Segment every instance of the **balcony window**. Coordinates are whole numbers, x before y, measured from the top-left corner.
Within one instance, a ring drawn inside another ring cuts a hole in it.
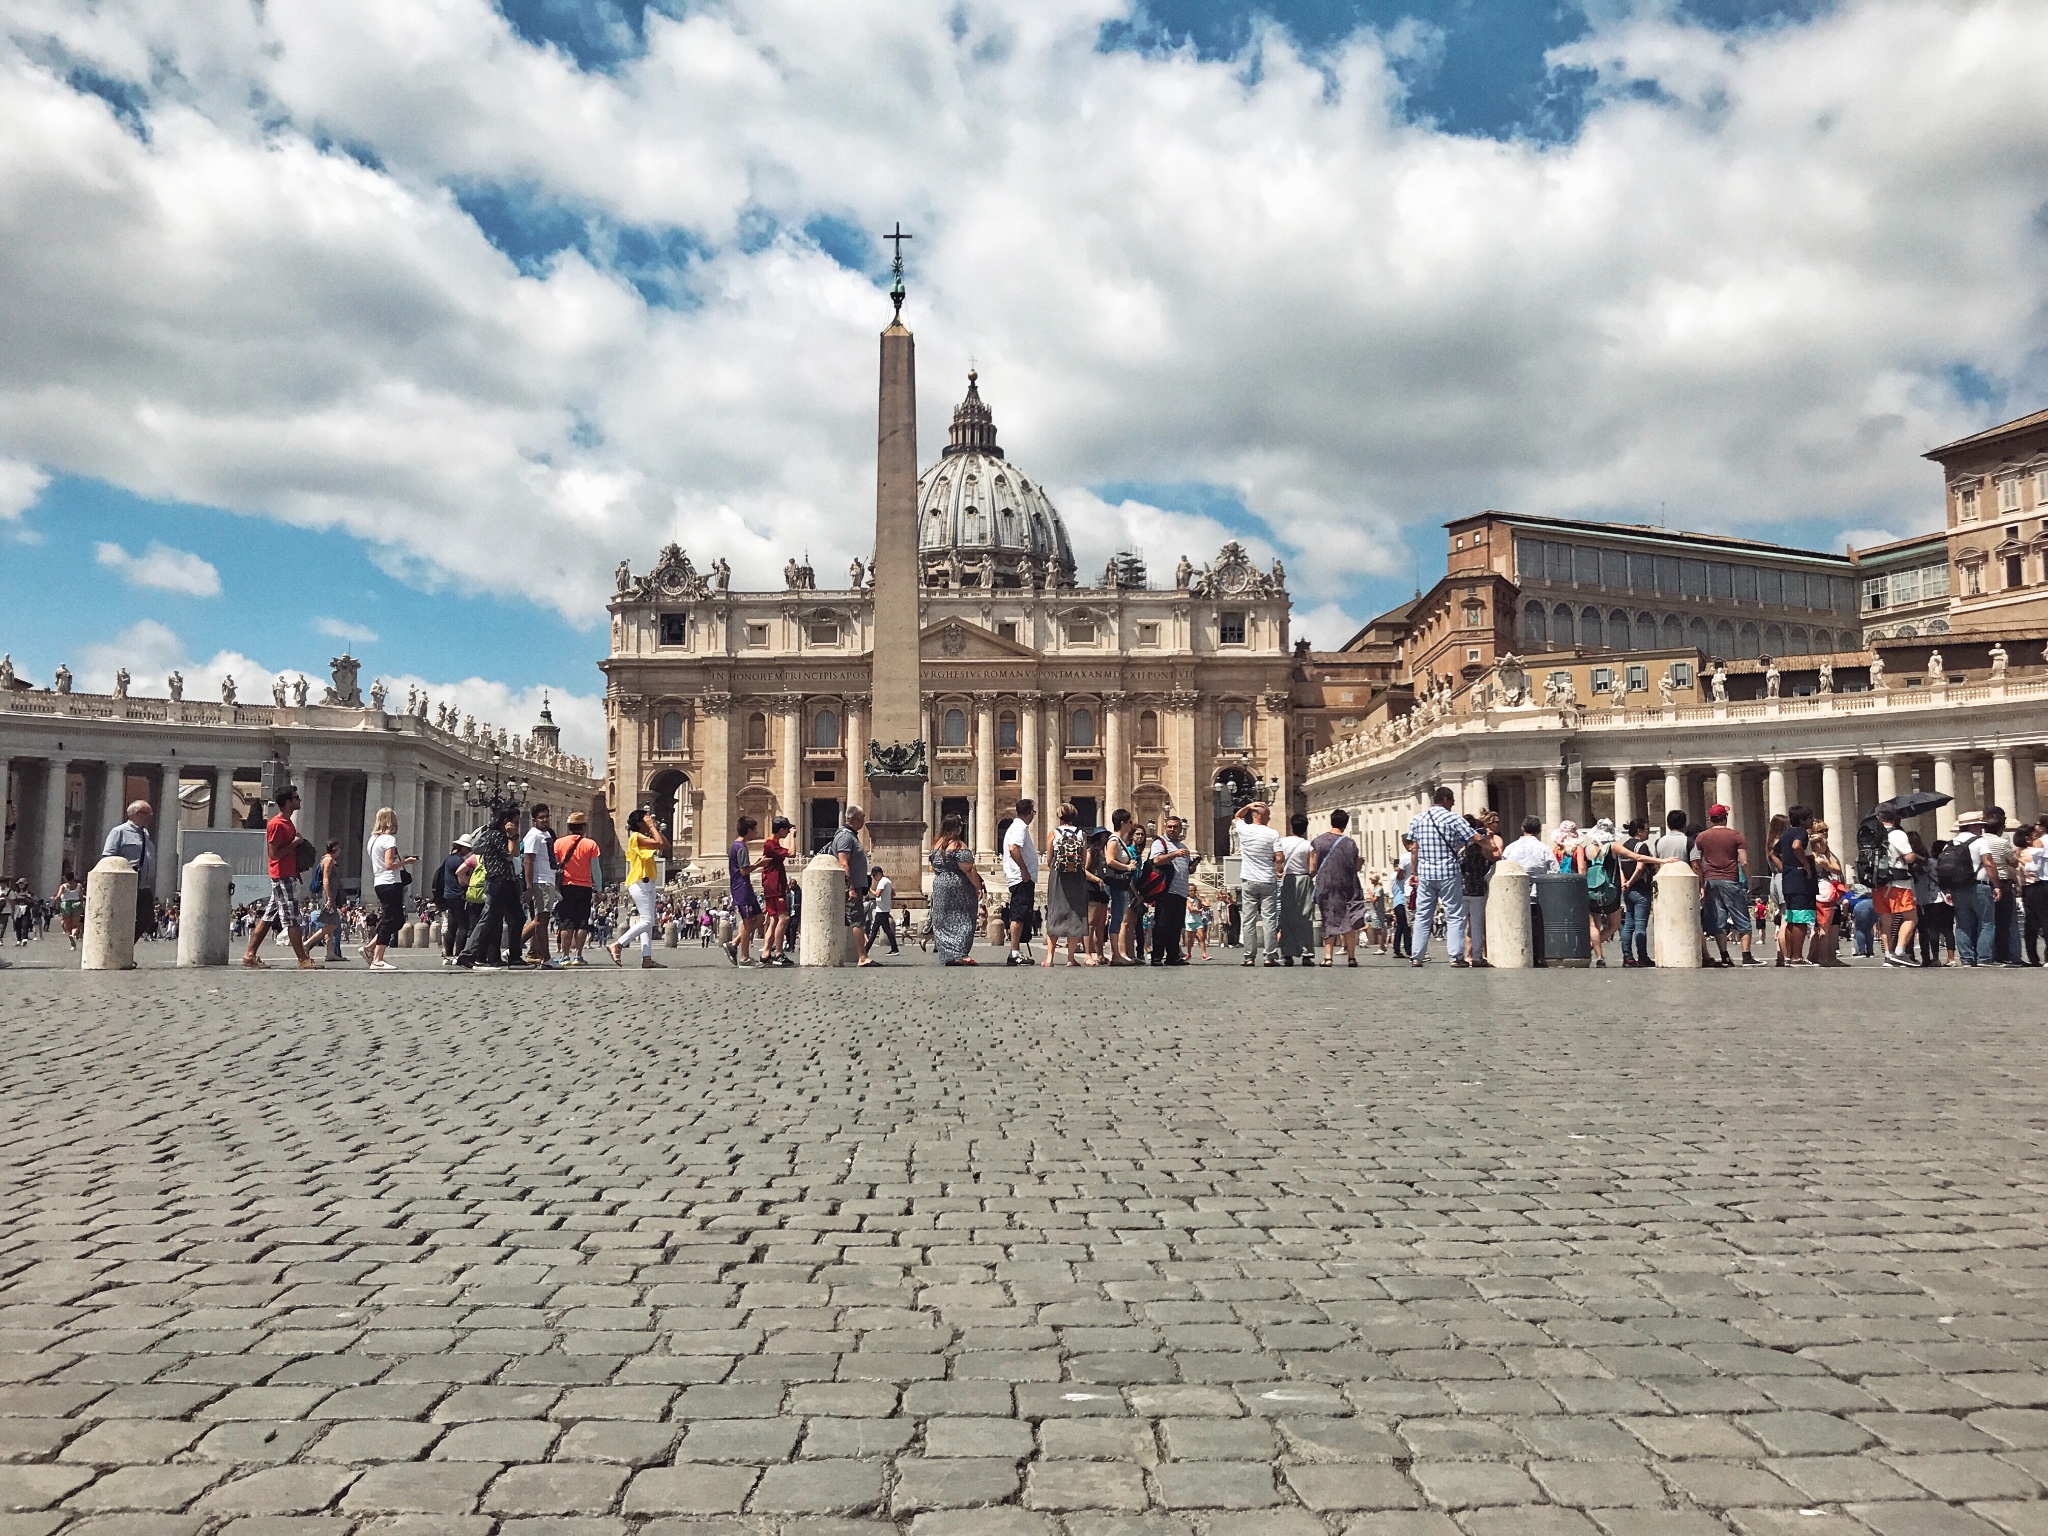
[[[679,711],[667,711],[660,717],[658,738],[659,750],[666,752],[680,752],[683,747],[683,718]]]
[[[1136,642],[1139,647],[1152,648],[1161,645],[1160,624],[1156,622],[1139,622],[1136,627]]]
[[[1233,709],[1225,711],[1222,720],[1222,744],[1225,749],[1243,749],[1245,745],[1245,716],[1241,711]]]
[[[1157,749],[1160,744],[1159,717],[1155,711],[1145,710],[1139,714],[1137,726],[1137,746],[1141,749]]]
[[[821,750],[835,750],[839,744],[839,721],[835,711],[821,710],[813,719],[812,745]]]
[[[766,648],[769,643],[769,626],[765,623],[747,623],[744,630],[745,644],[748,648]]]
[[[1088,646],[1096,643],[1096,626],[1093,620],[1068,620],[1064,626],[1064,636],[1066,644],[1076,646]]]
[[[1018,719],[1013,713],[1003,713],[998,720],[997,727],[998,747],[1002,750],[1015,751],[1018,745]]]
[[[1960,521],[1971,522],[1978,520],[1979,514],[1979,501],[1977,487],[1973,484],[1958,489],[1958,513]]]
[[[941,743],[943,747],[954,748],[965,747],[968,743],[967,721],[964,711],[956,707],[947,709],[942,719],[941,734]]]
[[[1613,669],[1608,667],[1595,667],[1591,673],[1591,692],[1595,695],[1611,694],[1614,690],[1615,674]]]
[[[1480,603],[1466,603],[1463,612],[1463,622],[1466,627],[1481,627],[1485,621],[1485,609]]]
[[[2004,479],[1998,482],[1998,508],[2001,513],[2009,513],[2018,512],[2020,505],[2020,482],[2017,476]]]
[[[1649,668],[1641,664],[1632,664],[1627,667],[1625,673],[1626,689],[1630,692],[1647,692],[1649,685]]]
[[[2005,558],[2005,584],[2007,588],[2015,588],[2025,585],[2024,557],[2020,555],[2011,555]]]
[[[997,626],[997,632],[1000,638],[1013,643],[1019,641],[1019,624],[1015,621],[1000,621]]]
[[[1692,664],[1685,662],[1674,662],[1669,669],[1672,677],[1674,687],[1682,688],[1692,686],[1694,681],[1694,670]]]
[[[767,751],[768,727],[766,713],[752,713],[748,718],[745,731],[745,749],[749,752],[763,752]]]
[[[810,645],[822,647],[837,647],[840,643],[840,626],[836,619],[812,619],[807,626],[807,640]]]
[[[661,613],[659,617],[659,643],[663,646],[687,646],[689,642],[689,616],[685,613]]]
[[[1246,614],[1241,611],[1226,611],[1219,615],[1219,643],[1227,645],[1241,645],[1246,643],[1247,631]]]
[[[1069,745],[1075,748],[1093,748],[1096,743],[1095,721],[1091,711],[1085,708],[1074,711],[1069,722]]]

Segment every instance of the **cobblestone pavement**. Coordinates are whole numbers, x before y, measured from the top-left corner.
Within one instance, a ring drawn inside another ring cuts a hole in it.
[[[13,969],[0,995],[0,1534],[359,1533],[1023,1536],[1640,1536],[2048,1533],[2048,1381],[2040,981],[2028,975],[1333,972],[1019,972],[739,973],[707,961],[668,971],[456,977],[405,954],[411,975]]]

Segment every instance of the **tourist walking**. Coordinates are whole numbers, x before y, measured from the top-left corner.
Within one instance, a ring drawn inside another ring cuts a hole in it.
[[[148,801],[139,799],[127,805],[125,818],[110,830],[103,844],[101,857],[118,856],[128,861],[138,873],[134,918],[134,937],[138,939],[154,931],[156,920],[154,893],[157,858],[156,841],[150,830],[154,812]]]
[[[759,873],[763,928],[761,964],[793,964],[786,953],[790,941],[791,893],[786,861],[796,852],[792,821],[784,814],[771,817],[768,836],[763,839],[761,858],[752,866]]]
[[[1749,861],[1744,834],[1729,825],[1729,807],[1716,802],[1708,810],[1708,827],[1694,839],[1690,859],[1701,877],[1702,933],[1712,939],[1718,951],[1718,961],[1708,956],[1705,965],[1733,966],[1727,942],[1731,934],[1738,938],[1743,966],[1759,964],[1752,952],[1753,923],[1748,889]]]
[[[653,937],[658,921],[656,860],[669,846],[667,835],[645,807],[639,807],[628,815],[626,847],[626,892],[636,914],[634,923],[606,947],[615,965],[622,965],[623,948],[637,939],[641,953],[641,969],[660,968],[652,953]],[[740,845],[744,850],[744,830],[751,830],[751,818],[741,818],[742,838]]]
[[[312,874],[310,893],[319,901],[319,923],[313,947],[320,948],[324,962],[335,963],[345,960],[341,942],[342,913],[339,887],[340,865],[340,839],[328,839]]]
[[[456,963],[460,969],[498,970],[516,963],[524,914],[523,885],[518,866],[519,818],[517,811],[501,808],[471,834],[473,851],[478,863],[472,874],[472,884],[480,873],[484,906]]]
[[[404,922],[404,892],[412,877],[407,866],[417,863],[417,856],[398,854],[398,821],[394,808],[384,806],[376,812],[366,848],[365,868],[371,871],[373,892],[379,908],[374,929],[360,952],[372,971],[396,971],[386,958]]]
[[[1112,840],[1109,828],[1098,826],[1087,831],[1085,876],[1088,884],[1088,935],[1085,948],[1092,964],[1110,964],[1109,916],[1111,909],[1111,897],[1107,877],[1107,850]]]
[[[65,934],[69,948],[76,949],[83,930],[85,886],[68,868],[55,894],[60,929]],[[15,930],[18,947],[26,944],[35,920],[36,901],[31,894],[26,880],[19,880],[16,887],[17,907]]]
[[[2042,963],[2037,945],[2042,934],[2048,931],[2048,844],[2038,826],[2018,828],[2014,834],[2023,921],[2025,964],[2039,967]]]
[[[1108,932],[1111,965],[1126,966],[1142,963],[1143,956],[1136,946],[1138,904],[1134,882],[1141,859],[1141,848],[1132,813],[1120,807],[1112,813],[1109,839],[1105,847],[1103,876],[1109,897]]]
[[[751,877],[753,866],[747,840],[759,825],[754,817],[742,815],[737,822],[735,838],[728,848],[728,891],[737,930],[725,943],[726,954],[733,964],[744,967],[750,963],[750,950],[753,939],[763,920],[761,903],[755,892]],[[763,960],[768,956],[764,945]]]
[[[1805,941],[1817,923],[1818,876],[1808,828],[1813,816],[1810,808],[1798,804],[1786,813],[1786,825],[1772,848],[1772,861],[1778,884],[1780,906],[1779,963],[1790,966],[1810,966],[1817,963],[1805,954]]]
[[[1393,913],[1393,952],[1396,958],[1412,958],[1413,910],[1413,879],[1415,843],[1413,837],[1404,833],[1402,839],[1403,848],[1392,871],[1391,898]]]
[[[893,956],[899,953],[898,935],[893,916],[894,884],[880,864],[874,864],[871,873],[872,914],[868,926],[868,940],[871,953],[878,936],[886,934],[889,944],[889,951]]]
[[[1365,923],[1365,899],[1359,876],[1362,855],[1357,841],[1348,834],[1349,812],[1339,808],[1330,813],[1330,828],[1311,843],[1310,864],[1314,895],[1322,926],[1324,952],[1320,967],[1332,968],[1337,948],[1341,945],[1349,968],[1356,968],[1358,936]]]
[[[267,821],[265,831],[270,898],[253,930],[241,964],[249,968],[268,968],[258,953],[267,934],[274,930],[284,933],[301,970],[312,970],[318,968],[308,954],[301,929],[298,855],[301,841],[292,816],[301,802],[297,789],[288,785],[277,791],[276,813]]]
[[[1411,965],[1417,968],[1427,963],[1434,916],[1440,906],[1446,916],[1446,945],[1453,967],[1469,968],[1464,953],[1466,923],[1462,880],[1457,861],[1459,851],[1473,834],[1467,819],[1454,813],[1455,793],[1446,785],[1435,790],[1431,805],[1411,818],[1408,834],[1415,846],[1413,893],[1415,936]]]
[[[1622,900],[1621,861],[1616,851],[1617,841],[1612,820],[1600,817],[1579,841],[1575,854],[1576,867],[1586,883],[1589,918],[1589,931],[1595,966],[1605,969],[1604,942],[1615,937],[1620,925]]]
[[[865,809],[857,805],[849,805],[845,811],[842,825],[835,834],[828,849],[846,875],[846,894],[843,920],[850,933],[857,951],[857,969],[875,964],[870,954],[867,933],[867,903],[870,880],[869,855],[858,834],[866,821]],[[820,921],[829,921],[829,915],[820,914]]]
[[[984,887],[971,847],[965,842],[966,820],[957,814],[942,817],[938,837],[928,855],[932,876],[930,903],[930,926],[936,950],[943,965],[976,965],[970,954],[975,939]]]
[[[1166,874],[1166,888],[1151,900],[1151,964],[1156,967],[1186,965],[1181,950],[1193,855],[1183,840],[1185,824],[1179,816],[1166,816],[1158,836],[1149,843],[1147,865]]]
[[[1083,951],[1088,934],[1088,894],[1086,838],[1080,828],[1077,807],[1063,802],[1056,810],[1056,823],[1046,849],[1049,871],[1045,925],[1046,951],[1042,966],[1051,967],[1060,942],[1066,941],[1069,966],[1083,965]]]
[[[442,965],[452,967],[465,946],[480,906],[470,900],[468,892],[468,868],[473,858],[471,838],[465,835],[453,840],[448,853],[442,861],[435,881],[435,894],[442,913]]]
[[[1315,945],[1314,923],[1315,909],[1314,881],[1310,871],[1312,847],[1306,836],[1309,818],[1300,812],[1289,817],[1288,832],[1274,845],[1280,871],[1278,902],[1282,964],[1288,967],[1313,965]]]
[[[1809,957],[1820,966],[1835,967],[1846,965],[1839,958],[1839,934],[1836,917],[1842,898],[1848,889],[1842,864],[1833,849],[1829,826],[1825,822],[1813,821],[1808,830],[1817,883],[1816,924],[1808,951]]]
[[[1027,798],[1016,802],[1013,818],[1004,831],[1001,850],[1002,873],[1008,892],[1008,901],[1005,913],[1009,945],[1005,966],[1025,964],[1023,948],[1030,936],[1036,908],[1036,883],[1039,871],[1039,851],[1030,834],[1030,825],[1035,816],[1035,802]]]
[[[1643,818],[1634,818],[1625,825],[1622,849],[1631,856],[1625,863],[1622,873],[1622,920],[1620,932],[1623,966],[1627,968],[1650,967],[1652,963],[1649,947],[1650,916],[1656,866],[1649,861],[1655,858],[1652,844],[1647,836],[1648,824]],[[1684,858],[1682,847],[1677,857]]]
[[[1281,861],[1277,851],[1281,836],[1270,824],[1270,808],[1264,801],[1254,801],[1239,812],[1237,831],[1240,859],[1240,935],[1246,954],[1241,964],[1255,967],[1263,954],[1265,965],[1276,967],[1280,965],[1280,895]]]
[[[554,857],[560,873],[559,901],[556,907],[564,965],[583,968],[585,951],[590,935],[600,850],[599,845],[587,836],[587,813],[573,810],[568,817],[566,833],[554,843]]]
[[[559,874],[554,851],[555,838],[549,806],[537,803],[530,811],[531,824],[521,843],[521,868],[527,921],[520,934],[531,962],[552,969],[549,936],[559,895]]]
[[[1486,927],[1487,899],[1492,871],[1502,852],[1497,815],[1489,809],[1478,815],[1467,815],[1474,834],[1459,852],[1459,864],[1467,917],[1466,957],[1474,967],[1491,968],[1486,953]]]

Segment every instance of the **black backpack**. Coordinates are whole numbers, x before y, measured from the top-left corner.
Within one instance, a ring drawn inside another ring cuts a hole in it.
[[[1979,861],[1974,854],[1974,838],[1960,838],[1947,844],[1935,859],[1935,879],[1944,890],[1954,891],[1968,888],[1976,883]]]

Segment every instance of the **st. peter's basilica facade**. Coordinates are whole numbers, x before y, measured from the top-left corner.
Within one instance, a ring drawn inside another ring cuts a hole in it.
[[[1221,855],[1229,807],[1257,790],[1286,800],[1307,753],[1289,739],[1295,664],[1283,571],[1257,569],[1235,542],[1200,569],[1185,559],[1155,588],[1136,557],[1114,559],[1093,585],[1080,584],[1066,527],[1041,486],[1006,457],[972,374],[941,459],[919,475],[920,669],[930,772],[926,826],[960,813],[977,850],[990,855],[1017,799],[1076,804],[1085,827],[1126,806],[1149,823],[1172,811],[1187,818],[1196,848]],[[844,586],[821,587],[809,567],[790,561],[783,591],[733,591],[723,561],[702,572],[673,544],[644,576],[620,565],[607,662],[608,799],[619,815],[641,803],[676,817],[678,858],[714,870],[740,816],[789,815],[807,849],[828,840],[849,800],[860,804],[872,646],[872,574],[856,560]]]

